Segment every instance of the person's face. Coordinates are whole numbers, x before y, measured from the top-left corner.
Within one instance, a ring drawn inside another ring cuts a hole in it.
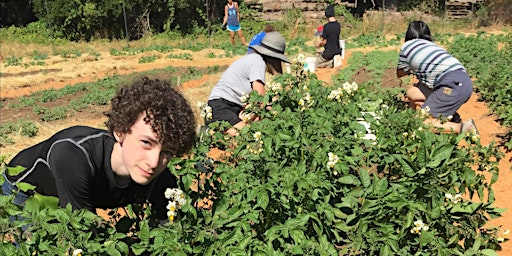
[[[121,170],[117,170],[116,174],[123,176],[130,176],[130,178],[138,184],[145,185],[152,181],[156,177],[165,169],[168,163],[175,154],[176,149],[166,148],[162,146],[156,133],[152,129],[149,123],[143,121],[145,114],[141,114],[138,119],[131,128],[131,133],[121,134],[114,133],[117,141],[119,144],[121,153]]]

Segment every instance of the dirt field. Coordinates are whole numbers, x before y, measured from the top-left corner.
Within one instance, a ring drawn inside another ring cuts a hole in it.
[[[62,87],[66,85],[97,80],[111,74],[125,74],[163,68],[170,66],[184,66],[205,67],[218,65],[223,67],[230,64],[237,58],[221,58],[215,59],[206,57],[210,53],[219,54],[218,50],[206,49],[199,52],[190,52],[193,56],[193,60],[180,60],[161,58],[151,63],[137,63],[140,57],[152,53],[143,53],[131,56],[112,56],[107,52],[102,52],[98,61],[91,56],[83,56],[73,59],[64,59],[60,57],[53,57],[45,61],[47,66],[16,67],[10,66],[5,68],[2,62],[0,82],[0,96],[2,103],[0,115],[0,124],[9,119],[24,117],[25,113],[19,113],[12,109],[6,109],[5,104],[9,99],[29,94],[39,90]],[[68,126],[80,124],[103,128],[104,119],[101,113],[104,109],[100,108],[95,111],[76,113],[72,118],[61,121],[45,122],[38,123],[40,131],[38,136],[30,139],[20,136],[14,136],[14,144],[0,148],[0,154],[12,156],[24,148],[43,140],[55,132]],[[471,117],[474,118],[479,130],[482,143],[486,145],[494,140],[499,141],[499,135],[503,135],[507,131],[495,121],[496,117],[491,114],[483,102],[477,101],[478,97],[475,93],[459,112],[463,120]],[[496,197],[496,207],[512,209],[512,202],[509,198],[512,188],[512,175],[511,166],[512,152],[503,152],[507,154],[501,161],[499,166],[500,170],[499,180],[493,187]],[[213,75],[204,75],[201,79],[185,82],[179,85],[183,93],[190,101],[193,107],[199,101],[205,102],[212,88],[220,77],[220,73]],[[491,225],[502,225],[504,229],[512,229],[512,210],[505,212],[503,218],[491,221]],[[332,75],[341,69],[320,69],[316,73],[320,79],[330,84]],[[512,241],[503,244],[503,250],[498,255],[512,255]],[[348,49],[346,53],[348,58],[353,51],[363,49]]]

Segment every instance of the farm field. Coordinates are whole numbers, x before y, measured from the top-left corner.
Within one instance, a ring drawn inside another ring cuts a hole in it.
[[[39,128],[39,133],[34,137],[28,138],[19,134],[11,136],[13,143],[0,147],[0,155],[12,156],[22,149],[45,139],[56,131],[72,125],[86,125],[103,128],[104,119],[102,113],[107,106],[95,106],[89,109],[77,112],[68,118],[48,122],[37,120],[33,115],[32,108],[12,109],[8,108],[10,102],[17,98],[53,88],[58,89],[68,85],[72,86],[84,82],[92,82],[113,75],[123,75],[164,69],[172,66],[179,70],[169,76],[181,77],[184,72],[192,67],[203,72],[200,76],[185,80],[177,79],[180,89],[190,101],[192,106],[196,106],[198,102],[206,102],[211,89],[220,77],[223,70],[240,56],[215,58],[208,57],[210,53],[219,54],[219,50],[211,49],[205,49],[197,52],[180,51],[175,54],[188,53],[192,55],[191,60],[161,58],[149,63],[140,63],[139,59],[152,53],[140,53],[129,56],[112,56],[107,52],[101,52],[98,59],[86,55],[74,58],[64,58],[55,56],[46,60],[47,65],[41,66],[31,66],[27,68],[18,66],[4,66],[5,60],[1,63],[0,92],[1,103],[0,116],[0,124],[23,118],[28,118],[34,121]],[[463,105],[459,113],[463,119],[474,118],[480,134],[482,144],[487,145],[494,141],[499,141],[506,130],[496,122],[496,117],[491,114],[484,102],[478,101],[478,96],[475,92],[469,102]],[[503,151],[504,155],[499,164],[499,179],[493,186],[496,199],[495,207],[508,209],[501,218],[491,221],[489,225],[501,225],[505,229],[512,229],[512,201],[510,197],[512,189],[512,152]],[[341,68],[316,70],[316,76],[328,85],[341,86],[336,84],[331,80],[332,75],[342,71],[347,65],[345,62]],[[396,87],[400,85],[399,80],[393,79],[394,73],[387,71],[384,86]],[[501,256],[512,255],[512,243],[510,240],[502,244],[502,251],[497,253]],[[55,106],[65,106],[71,101],[73,97],[65,97],[51,103]],[[348,48],[345,61],[356,51],[369,52],[372,48]],[[358,83],[365,81],[364,70],[353,78]],[[219,66],[218,72],[206,72],[207,67]],[[165,77],[165,72],[156,72],[157,76]],[[399,48],[389,47],[390,51]]]

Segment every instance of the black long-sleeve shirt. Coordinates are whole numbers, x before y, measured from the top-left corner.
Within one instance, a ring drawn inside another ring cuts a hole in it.
[[[116,175],[113,171],[110,160],[115,140],[108,131],[84,126],[75,126],[60,131],[48,139],[21,152],[11,160],[7,167],[23,166],[27,169],[15,176],[7,176],[12,183],[25,182],[36,186],[35,191],[43,195],[59,197],[59,205],[64,208],[69,202],[74,209],[88,209],[95,212],[95,208],[112,208],[125,206],[132,203],[140,203],[149,202],[157,212],[159,219],[167,219],[167,200],[164,196],[165,189],[177,187],[176,179],[167,168],[148,185],[140,185],[131,180],[127,182],[122,182],[116,179]]]

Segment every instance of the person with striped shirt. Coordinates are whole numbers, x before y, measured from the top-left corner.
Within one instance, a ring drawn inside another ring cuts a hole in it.
[[[478,133],[473,118],[465,122],[461,122],[459,114],[457,112],[462,105],[468,101],[471,96],[473,89],[473,84],[464,66],[453,56],[440,46],[433,42],[430,30],[427,24],[421,21],[414,21],[409,24],[405,37],[405,41],[400,49],[399,58],[397,66],[397,77],[401,77],[412,74],[416,76],[419,82],[409,89],[406,94],[409,101],[409,106],[415,109],[421,108],[431,115],[425,122],[442,129],[446,132],[464,133],[469,132]]]

